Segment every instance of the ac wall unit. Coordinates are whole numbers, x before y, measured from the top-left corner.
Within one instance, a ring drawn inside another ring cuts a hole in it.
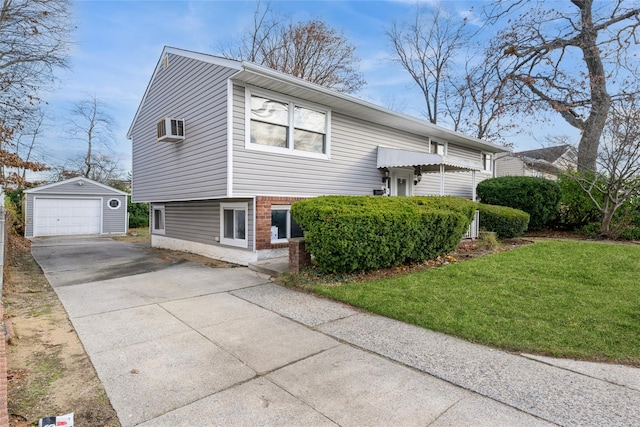
[[[158,121],[157,126],[157,137],[158,141],[176,142],[181,141],[185,139],[185,123],[184,119],[168,118],[163,118]]]

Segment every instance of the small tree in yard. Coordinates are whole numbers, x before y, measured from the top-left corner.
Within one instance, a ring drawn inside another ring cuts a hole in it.
[[[603,134],[600,151],[597,159],[598,171],[594,173],[576,173],[574,177],[576,181],[589,197],[596,207],[603,214],[599,233],[604,237],[615,237],[615,233],[612,229],[612,220],[618,210],[640,196],[640,110],[637,99],[629,98],[614,104],[610,112]]]

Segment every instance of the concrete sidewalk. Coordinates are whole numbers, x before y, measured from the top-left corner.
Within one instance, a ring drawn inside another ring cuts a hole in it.
[[[43,240],[33,244],[32,251],[59,296],[103,384],[123,426],[295,425],[508,426],[578,425],[583,426],[640,425],[640,371],[632,368],[510,354],[470,343],[382,317],[366,314],[345,305],[273,285],[266,277],[244,268],[209,268],[195,263],[177,262],[129,244],[106,239]]]

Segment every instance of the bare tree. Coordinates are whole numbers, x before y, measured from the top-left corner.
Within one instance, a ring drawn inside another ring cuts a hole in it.
[[[237,48],[223,52],[224,57],[240,60],[247,60],[341,92],[350,93],[359,90],[365,83],[362,76],[358,71],[359,58],[355,56],[355,47],[349,43],[343,33],[336,30],[319,20],[293,23],[290,18],[285,18],[275,15],[272,11],[268,2],[263,10],[262,3],[258,2],[253,17],[252,27],[246,30]]]
[[[27,171],[38,172],[46,171],[49,168],[39,159],[35,160],[34,151],[40,138],[45,118],[45,115],[42,109],[36,107],[29,110],[25,110],[25,115],[19,126],[12,129],[5,128],[5,138],[0,138],[0,185],[10,189],[18,189],[30,186],[26,175]]]
[[[42,108],[37,108],[29,115],[24,127],[20,129],[15,139],[15,154],[27,164],[34,163],[38,163],[44,165],[40,159],[36,160],[35,151],[38,146],[45,127],[46,113]],[[26,174],[29,169],[23,164],[18,166],[18,174],[21,178],[23,185],[27,183],[27,179]]]
[[[426,106],[428,120],[432,123],[437,124],[439,117],[439,110],[447,97],[451,95],[456,96],[459,89],[451,84],[456,78],[453,63],[469,39],[466,24],[466,19],[456,22],[448,16],[446,11],[440,7],[432,8],[418,5],[413,21],[400,23],[394,22],[386,32],[394,51],[394,60],[400,64],[410,75],[422,92]]]
[[[85,156],[81,156],[75,159],[68,160],[63,164],[56,165],[50,169],[49,180],[55,182],[81,176],[110,186],[118,185],[128,177],[122,168],[117,158],[107,154],[98,153],[93,156],[89,173],[86,172]]]
[[[67,61],[69,28],[69,0],[0,0],[0,103],[6,115],[13,117],[19,116],[23,108],[31,106],[37,99],[37,92],[53,79],[53,72],[56,67],[67,67]]]
[[[109,147],[114,138],[113,134],[114,130],[115,122],[113,118],[107,111],[106,105],[93,94],[77,102],[74,106],[72,112],[71,128],[70,130],[76,138],[82,140],[86,145],[86,154],[83,159],[83,164],[79,169],[85,177],[90,178],[93,172],[92,170],[95,164],[96,156],[95,152],[98,146]]]
[[[488,13],[488,25],[503,21],[510,24],[496,36],[492,44],[493,51],[499,53],[497,65],[502,74],[501,78],[510,85],[510,91],[504,95],[518,102],[518,111],[530,115],[542,111],[557,113],[570,125],[580,130],[581,134],[578,149],[578,170],[583,171],[595,171],[600,140],[612,100],[638,92],[637,84],[638,70],[633,45],[637,44],[636,30],[640,24],[638,3],[621,0],[612,0],[594,5],[594,0],[572,0],[567,3],[517,0],[496,0]],[[612,95],[608,92],[610,88],[616,92]]]
[[[16,168],[35,170],[42,170],[44,165],[20,158],[14,138],[21,133],[22,129],[39,102],[39,92],[54,79],[54,70],[58,67],[67,67],[69,24],[69,0],[0,0],[0,166],[2,170],[2,185],[19,186],[24,184],[21,180],[23,176]]]
[[[276,14],[272,9],[269,1],[263,6],[263,2],[258,0],[253,15],[253,23],[242,34],[238,44],[230,49],[223,49],[223,55],[227,58],[246,61],[254,63],[261,63],[264,55],[268,56],[273,46],[279,43],[278,39],[283,23],[289,19]]]
[[[631,200],[640,197],[640,106],[637,100],[631,97],[613,103],[603,134],[602,140],[597,158],[597,172],[589,171],[575,174],[575,179],[603,215],[600,233],[604,236],[611,236],[611,223],[617,211]]]
[[[472,61],[467,61],[464,72],[464,76],[460,77],[455,81],[450,82],[450,93],[442,100],[446,116],[452,121],[454,130],[466,133],[480,139],[484,139],[507,146],[511,144],[507,139],[508,132],[512,131],[518,126],[512,121],[505,121],[504,116],[510,102],[504,95],[504,84],[499,78],[497,71],[489,61],[484,61],[477,65],[472,65]]]

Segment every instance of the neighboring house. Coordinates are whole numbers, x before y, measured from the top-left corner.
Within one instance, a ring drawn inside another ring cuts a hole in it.
[[[495,164],[496,176],[530,176],[541,177],[554,180],[558,178],[559,173],[571,169],[576,169],[576,155],[575,148],[569,145],[556,146],[514,153],[501,153],[496,156]]]
[[[439,127],[417,118],[398,113],[252,63],[234,61],[204,54],[166,47],[163,51],[129,130],[133,154],[132,201],[150,203],[152,246],[192,252],[245,265],[253,261],[287,255],[287,238],[301,234],[289,212],[290,204],[302,198],[324,195],[454,195],[474,199],[477,182],[492,176],[495,154],[506,150],[500,146]]]
[[[25,203],[23,207],[25,214],[25,237],[29,238],[45,236],[112,234],[126,234],[128,225],[127,202],[127,193],[83,177],[78,177],[25,190]]]

